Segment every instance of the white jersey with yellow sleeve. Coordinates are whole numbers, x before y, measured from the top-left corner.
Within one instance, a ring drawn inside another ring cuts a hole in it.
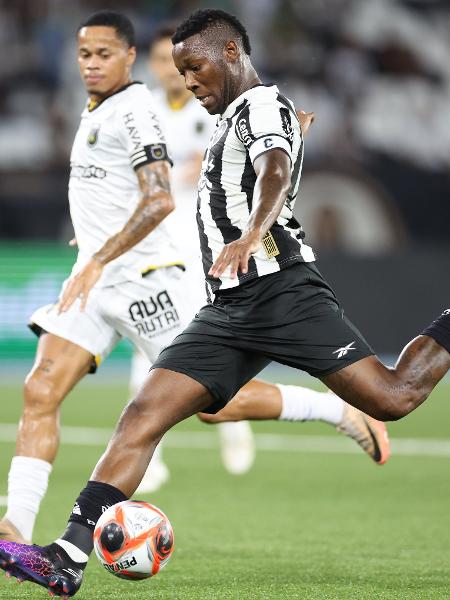
[[[145,85],[139,82],[133,82],[95,106],[86,106],[72,147],[69,192],[70,211],[79,250],[78,256],[73,272],[77,272],[107,240],[121,230],[134,212],[141,197],[136,170],[145,165],[157,161],[170,160],[165,139],[154,105],[152,94]],[[166,265],[183,263],[182,256],[170,227],[163,221],[141,242],[106,266],[97,287],[115,285],[121,282],[139,279],[143,272]]]

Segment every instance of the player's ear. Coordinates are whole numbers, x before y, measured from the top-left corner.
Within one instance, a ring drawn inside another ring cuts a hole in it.
[[[230,40],[225,44],[224,51],[224,56],[226,60],[230,62],[234,62],[239,58],[240,54],[239,48],[236,43],[232,40]]]
[[[127,66],[131,68],[134,63],[136,59],[136,48],[137,47],[133,46],[128,49],[127,62]]]

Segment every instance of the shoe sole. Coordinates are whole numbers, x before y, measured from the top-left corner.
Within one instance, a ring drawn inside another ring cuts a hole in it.
[[[0,568],[4,570],[7,577],[15,577],[20,584],[26,580],[46,588],[51,596],[58,596],[62,597],[62,600],[69,600],[69,589],[65,578],[56,576],[51,582],[47,577],[39,575],[24,565],[21,564],[18,559],[17,559],[7,552],[0,550]]]
[[[377,464],[382,465],[386,463],[391,454],[390,444],[387,429],[384,423],[366,415],[365,417],[365,421],[377,451],[376,452],[375,456],[371,456]]]

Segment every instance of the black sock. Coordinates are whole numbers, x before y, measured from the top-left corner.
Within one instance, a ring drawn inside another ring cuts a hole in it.
[[[82,491],[74,505],[69,521],[68,526],[61,538],[73,544],[88,555],[92,552],[93,546],[93,531],[98,520],[105,510],[111,506],[128,498],[118,489],[108,484],[94,481],[89,481],[87,485]]]
[[[450,353],[450,309],[447,309],[434,321],[422,332],[422,335],[426,335],[433,338],[437,342],[443,347]]]

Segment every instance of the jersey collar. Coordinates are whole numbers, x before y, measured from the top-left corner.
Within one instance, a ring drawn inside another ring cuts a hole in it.
[[[261,84],[257,84],[244,92],[232,101],[228,106],[222,115],[221,114],[219,120],[225,119],[233,117],[235,113],[237,108],[244,102],[251,99],[255,95],[259,93],[259,88],[264,87],[273,87],[278,92],[278,88],[273,84]]]
[[[133,81],[118,89],[118,90],[109,96],[98,102],[96,101],[88,100],[87,107],[88,112],[91,112],[96,109],[107,100],[112,97],[122,92],[127,89],[131,86],[136,84],[143,85],[143,82],[139,81]]]

